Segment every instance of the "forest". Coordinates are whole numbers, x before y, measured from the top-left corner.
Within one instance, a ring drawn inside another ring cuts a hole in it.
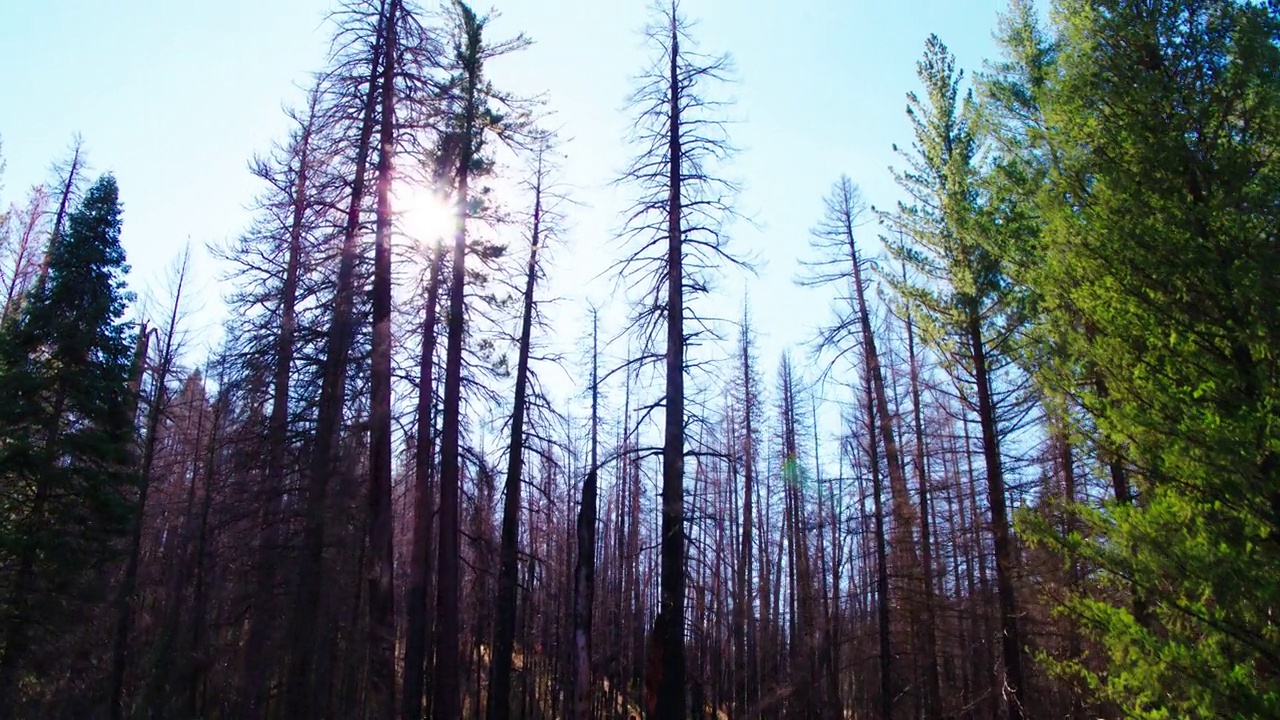
[[[744,223],[733,110],[734,50],[699,43],[716,16],[689,17],[677,0],[654,0],[638,42],[647,50],[625,101],[630,161],[612,180],[622,198],[610,235],[577,245],[603,261],[608,297],[569,309],[550,278],[581,208],[563,174],[576,155],[543,101],[500,88],[487,70],[526,51],[533,38],[494,32],[488,15],[459,0],[338,0],[322,26],[330,51],[269,149],[247,160],[257,188],[250,226],[210,249],[223,269],[216,291],[230,318],[216,347],[192,341],[192,253],[175,263],[163,302],[141,303],[126,281],[127,184],[90,170],[91,136],[56,159],[48,181],[5,201],[0,230],[0,718],[699,719],[1280,718],[1280,5],[1244,0],[1011,0],[993,31],[999,54],[963,69],[938,34],[922,38],[891,176],[901,199],[884,207],[868,202],[856,177],[834,176],[808,238],[794,243],[799,286],[823,288],[831,306],[804,309],[812,341],[765,358],[754,309],[785,300],[752,292],[753,257],[732,235]]]

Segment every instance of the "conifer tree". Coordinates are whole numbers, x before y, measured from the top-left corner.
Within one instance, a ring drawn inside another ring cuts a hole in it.
[[[462,715],[461,654],[460,644],[461,544],[460,510],[462,397],[467,278],[466,259],[475,249],[469,249],[469,223],[482,207],[482,189],[477,181],[493,167],[486,143],[519,130],[522,118],[514,112],[510,117],[502,110],[513,111],[515,101],[492,86],[484,75],[487,60],[525,47],[528,41],[521,37],[491,43],[485,36],[488,17],[478,15],[465,3],[455,0],[450,13],[451,58],[446,69],[451,73],[444,100],[447,146],[444,160],[452,165],[449,176],[453,190],[453,238],[448,285],[447,337],[440,446],[439,552],[436,639],[437,674],[432,707],[438,718],[454,720]]]
[[[64,231],[56,235],[48,253],[47,272],[39,279],[19,314],[0,329],[0,472],[0,560],[6,585],[0,593],[4,621],[0,629],[0,716],[15,715],[25,699],[17,694],[36,657],[56,650],[56,640],[75,625],[85,604],[102,602],[102,588],[91,586],[94,571],[116,555],[133,513],[131,501],[135,477],[129,380],[132,357],[128,324],[122,320],[129,297],[124,287],[125,259],[120,243],[121,213],[115,179],[106,174],[88,190],[78,208],[68,214]]]
[[[1000,615],[1008,717],[1012,720],[1025,718],[1026,690],[1022,668],[1024,652],[1014,580],[1014,548],[1008,513],[1000,420],[1002,400],[1012,394],[997,392],[996,380],[1012,360],[1007,344],[1017,320],[999,258],[987,242],[999,226],[980,182],[981,140],[972,128],[973,108],[971,96],[959,93],[963,73],[956,69],[953,55],[935,34],[927,40],[925,54],[916,67],[926,92],[923,98],[909,93],[908,112],[915,133],[911,151],[901,151],[909,166],[895,175],[910,199],[899,204],[897,213],[882,216],[908,240],[889,248],[930,284],[898,287],[921,311],[921,318],[953,374],[960,381],[978,424],[987,485]]]
[[[1100,645],[1104,671],[1075,666],[1091,687],[1130,717],[1273,717],[1280,713],[1280,650],[1273,618],[1280,578],[1275,538],[1280,530],[1280,442],[1274,417],[1280,394],[1275,349],[1280,332],[1276,313],[1280,174],[1274,150],[1280,133],[1280,13],[1273,4],[1228,1],[1162,0],[1155,2],[1062,0],[1053,18],[1058,57],[1035,99],[1045,115],[1045,142],[1058,156],[1042,190],[1034,195],[1044,226],[1017,276],[1037,301],[1044,339],[1038,358],[1047,386],[1086,410],[1078,430],[1099,435],[1099,446],[1125,455],[1114,502],[1100,508],[1075,506],[1083,526],[1065,537],[1042,518],[1028,523],[1032,536],[1064,545],[1082,563],[1104,569],[1096,593],[1079,593],[1069,605]],[[1146,601],[1129,606],[1124,597],[1131,588]]]

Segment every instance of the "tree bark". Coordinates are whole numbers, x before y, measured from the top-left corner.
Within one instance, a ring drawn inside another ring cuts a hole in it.
[[[369,150],[372,140],[377,93],[379,64],[383,43],[383,24],[379,22],[358,137],[350,199],[346,215],[333,311],[327,335],[314,444],[304,510],[303,549],[299,567],[299,588],[290,622],[288,645],[291,654],[287,675],[284,716],[289,717],[323,717],[327,712],[326,696],[313,685],[315,646],[318,640],[328,496],[338,432],[345,403],[345,382],[354,330],[353,307],[356,263],[359,255],[360,218],[364,199]]]
[[[515,391],[511,420],[503,515],[499,555],[499,570],[494,642],[490,678],[489,720],[507,720],[510,716],[510,690],[518,579],[518,562],[525,423],[529,377],[529,363],[535,288],[538,271],[538,253],[543,209],[542,198],[544,171],[540,157],[535,181],[530,250],[526,271],[516,372]]]
[[[574,665],[571,712],[570,717],[579,720],[590,719],[592,620],[592,611],[594,599],[597,505],[599,379],[598,370],[598,316],[592,316],[591,430],[590,466],[583,486],[580,508],[577,520],[577,563],[575,569],[574,608]]]
[[[995,553],[997,592],[1000,606],[1002,653],[1006,676],[1007,714],[1009,720],[1022,720],[1025,716],[1025,693],[1021,657],[1022,651],[1016,598],[1014,593],[1012,548],[1007,516],[1003,468],[1000,456],[998,434],[986,360],[986,350],[980,327],[977,307],[972,302],[967,309],[967,329],[976,387],[983,454],[987,472],[988,500],[992,516],[992,533]]]
[[[657,711],[660,718],[683,719],[686,712],[686,677],[684,635],[685,613],[685,549],[683,479],[684,439],[684,393],[683,272],[681,168],[680,80],[678,73],[679,39],[677,20],[673,11],[670,19],[668,139],[667,262],[667,314],[665,372],[666,376],[661,525],[661,588],[660,617],[664,618],[661,639],[661,674],[658,688]]]
[[[370,413],[370,474],[368,491],[369,551],[367,572],[369,638],[368,697],[366,704],[373,717],[392,720],[398,709],[395,698],[396,633],[394,599],[394,559],[392,517],[391,346],[391,218],[390,189],[394,171],[395,135],[395,60],[397,53],[396,25],[401,0],[389,0],[383,24],[381,79],[379,90],[379,156],[376,171],[376,212],[373,286]]]

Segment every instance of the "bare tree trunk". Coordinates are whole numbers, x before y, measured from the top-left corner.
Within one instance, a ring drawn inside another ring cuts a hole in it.
[[[313,91],[306,121],[297,140],[297,172],[292,190],[293,200],[288,253],[280,300],[280,322],[273,377],[272,407],[268,422],[268,453],[265,480],[269,497],[262,503],[261,534],[257,554],[256,582],[249,630],[245,646],[242,678],[246,688],[242,715],[248,720],[258,720],[266,710],[265,688],[272,665],[264,656],[268,631],[273,625],[272,588],[275,582],[286,465],[290,380],[296,328],[296,308],[302,251],[302,237],[310,174],[310,149],[319,92]]]
[[[73,140],[72,147],[72,157],[67,166],[67,172],[59,196],[59,203],[54,218],[49,241],[46,247],[40,264],[39,277],[42,281],[47,276],[49,257],[49,252],[53,244],[61,234],[71,200],[71,196],[75,192],[83,162],[82,154],[83,144],[78,134]]]
[[[493,468],[483,458],[477,458],[473,502],[470,508],[469,530],[465,535],[470,542],[473,570],[471,577],[471,597],[477,601],[495,596],[490,584],[493,576],[492,560],[494,554],[493,522],[491,514],[495,480]],[[481,661],[482,643],[491,637],[489,629],[491,613],[481,609],[477,602],[470,605],[473,613],[468,624],[470,645],[468,656],[467,680],[471,683],[470,705],[466,714],[470,717],[481,717],[485,715],[482,693],[485,677]]]
[[[757,506],[762,510],[758,519],[758,530],[762,545],[760,556],[760,618],[758,626],[760,636],[757,641],[758,655],[757,676],[763,684],[766,678],[772,678],[777,640],[776,622],[778,616],[773,607],[774,588],[772,555],[769,551],[770,540],[767,523],[772,511],[772,489],[771,474],[764,474],[764,502],[760,501],[759,493],[755,499]],[[764,696],[762,689],[757,689],[757,696],[753,706],[760,710],[759,705],[763,702]],[[759,483],[756,491],[760,492]]]
[[[678,71],[679,39],[677,20],[673,11],[670,20],[668,139],[667,264],[667,313],[665,372],[666,376],[661,528],[661,600],[659,617],[664,619],[660,641],[661,672],[656,705],[659,718],[683,719],[686,713],[686,677],[684,635],[685,615],[685,547],[683,481],[684,443],[684,331],[681,166],[681,85]]]
[[[543,209],[543,184],[546,172],[540,150],[535,179],[530,248],[526,272],[511,423],[499,557],[499,571],[493,654],[490,671],[490,697],[488,707],[488,720],[507,720],[510,716],[510,693],[518,579],[518,559],[526,409],[528,400],[530,345],[535,302],[534,295],[538,269],[538,255]]]
[[[209,574],[208,570],[210,535],[209,519],[213,501],[213,489],[217,454],[220,448],[222,423],[227,401],[224,393],[220,390],[211,410],[209,438],[205,458],[202,505],[198,528],[194,562],[195,570],[190,627],[190,646],[197,651],[196,657],[192,657],[187,682],[187,708],[191,717],[201,717],[201,691],[204,685],[205,671],[208,666],[207,651],[199,650],[205,648],[204,637],[209,602],[206,589]],[[219,377],[219,386],[223,385],[224,378]]]
[[[967,564],[971,569],[975,558],[977,562],[977,592],[973,588],[971,576],[969,603],[973,629],[973,637],[982,639],[975,646],[977,666],[974,676],[983,675],[987,684],[987,691],[980,696],[992,698],[997,691],[997,682],[994,652],[991,646],[991,639],[995,635],[988,610],[988,601],[991,595],[986,549],[983,539],[983,515],[980,507],[969,423],[967,419],[962,420],[963,454],[965,460],[968,496],[968,540],[970,560]]]
[[[626,381],[626,398],[623,416],[624,438],[623,445],[628,454],[622,465],[626,526],[625,542],[621,548],[620,556],[623,564],[623,601],[626,605],[624,636],[626,640],[626,661],[625,671],[627,680],[640,680],[643,676],[643,665],[645,661],[644,638],[644,620],[642,616],[640,568],[641,557],[640,542],[640,491],[639,460],[636,450],[631,421],[631,374],[628,370]]]
[[[158,646],[154,653],[142,706],[149,709],[150,718],[162,718],[170,713],[176,699],[177,680],[185,679],[184,673],[189,672],[200,649],[193,647],[185,660],[177,660],[175,651],[178,641],[182,611],[185,605],[182,596],[194,571],[193,540],[198,524],[196,506],[197,489],[202,485],[196,481],[202,474],[204,427],[206,413],[203,379],[200,379],[200,395],[193,399],[189,393],[189,385],[184,384],[182,395],[188,404],[196,402],[194,437],[191,442],[190,457],[186,459],[190,480],[186,489],[183,518],[174,559],[167,563],[176,567],[168,582],[165,614]],[[184,424],[186,431],[190,431],[191,416],[188,410]]]
[[[840,538],[844,518],[838,513],[834,489],[829,497],[829,510],[827,518],[830,528],[830,539],[832,550],[832,585],[827,644],[829,681],[834,707],[831,714],[836,718],[844,719],[850,694],[842,688],[842,679],[845,669],[843,663],[844,624],[843,592],[845,551],[847,544]],[[839,494],[842,499],[846,495],[842,470],[838,480],[840,484]]]
[[[829,521],[834,525],[835,514],[833,508],[829,509],[824,501],[823,482],[821,475],[821,454],[819,448],[818,415],[816,409],[816,398],[810,397],[814,448],[815,490],[817,497],[817,508],[815,528],[818,539],[819,575],[821,580],[822,610],[821,629],[815,628],[814,670],[816,674],[821,674],[825,696],[820,702],[823,708],[822,715],[832,720],[836,720],[842,716],[842,705],[839,684],[838,652],[836,648],[838,613],[838,589],[840,578],[833,531],[830,548],[822,526]],[[821,680],[816,675],[814,680],[815,686]],[[834,497],[830,497],[830,504],[834,506]]]
[[[379,127],[379,157],[376,172],[376,214],[373,286],[370,413],[370,476],[368,492],[369,529],[369,556],[367,569],[369,628],[369,698],[366,703],[373,717],[390,720],[396,716],[396,633],[394,599],[394,557],[392,515],[391,348],[391,220],[390,189],[394,171],[395,133],[395,59],[398,55],[396,25],[401,1],[390,0],[383,19]]]
[[[801,486],[798,457],[796,405],[793,370],[789,359],[784,355],[779,372],[780,382],[781,430],[784,490],[787,500],[787,521],[789,537],[790,613],[790,674],[793,691],[793,702],[802,717],[816,717],[814,691],[820,688],[813,661],[813,633],[816,625],[813,598],[814,585],[806,523],[805,495]]]
[[[734,619],[738,681],[736,693],[738,713],[742,713],[751,705],[750,690],[757,688],[758,680],[756,676],[757,632],[753,604],[749,597],[753,573],[753,546],[755,478],[754,417],[756,402],[750,346],[750,323],[744,312],[741,344],[739,349],[743,388],[743,412],[744,433],[741,446],[743,469],[743,506],[742,535],[735,590]]]
[[[480,26],[469,8],[460,6],[467,44],[463,51],[463,113],[456,168],[455,225],[450,288],[441,447],[440,522],[436,654],[437,669],[433,709],[439,720],[457,720],[461,717],[460,593],[460,529],[459,522],[461,374],[465,303],[465,268],[470,175],[476,141],[478,84],[482,59],[480,55]]]
[[[432,499],[433,490],[434,440],[432,413],[434,402],[433,388],[438,298],[444,244],[436,243],[432,252],[422,333],[422,346],[418,378],[417,425],[415,441],[411,555],[406,603],[407,630],[401,720],[418,720],[422,719],[427,666],[428,600],[428,582],[431,571],[431,538],[433,526]]]
[[[868,457],[871,473],[875,530],[877,575],[876,584],[879,642],[880,688],[880,710],[882,719],[889,720],[893,719],[894,689],[890,624],[889,578],[881,484],[879,453],[875,430],[877,409],[874,388],[873,373],[866,373],[865,417],[867,433]]]
[[[116,599],[117,624],[113,645],[109,704],[112,720],[118,720],[124,716],[124,685],[128,662],[128,644],[133,622],[133,596],[136,591],[142,540],[142,533],[158,440],[157,432],[168,406],[168,381],[175,357],[175,343],[183,289],[190,255],[184,257],[177,279],[176,291],[161,353],[152,373],[152,391],[147,415],[146,432],[139,474],[139,494],[134,518],[126,567]]]
[[[22,297],[30,287],[33,280],[32,275],[36,270],[32,256],[35,252],[37,230],[46,212],[48,197],[45,187],[38,185],[32,189],[30,199],[24,213],[20,216],[22,220],[21,229],[17,245],[12,256],[12,267],[4,287],[5,297],[0,310],[0,325],[18,311]]]
[[[924,434],[922,416],[922,401],[920,387],[920,369],[916,351],[913,319],[909,307],[906,314],[907,344],[915,440],[915,462],[919,494],[921,525],[921,559],[924,612],[923,625],[920,629],[923,645],[925,677],[924,681],[925,701],[924,708],[925,720],[932,720],[941,717],[941,695],[937,654],[937,629],[936,624],[932,529],[930,523],[929,479],[925,463]],[[904,279],[906,271],[904,263],[903,267]]]
[[[968,308],[968,338],[973,361],[983,453],[987,474],[989,503],[992,519],[992,533],[995,553],[997,592],[1000,605],[1002,652],[1005,669],[1008,716],[1010,720],[1022,720],[1025,716],[1025,689],[1023,678],[1017,604],[1013,584],[1013,556],[1006,507],[1005,490],[994,407],[986,361],[986,350],[980,327],[977,307]]]
[[[880,357],[872,327],[865,292],[866,285],[862,273],[862,262],[857,249],[853,228],[854,214],[850,201],[846,200],[842,220],[845,225],[843,229],[848,248],[858,312],[858,323],[863,342],[866,371],[872,384],[880,432],[883,440],[892,496],[895,524],[894,544],[907,554],[909,564],[913,566],[918,562],[914,545],[912,527],[913,517],[909,505],[907,486],[902,456],[898,447],[888,403]],[[848,179],[843,177],[841,190],[848,197]]]
[[[303,549],[299,567],[299,588],[290,622],[288,645],[291,654],[288,668],[284,715],[288,717],[324,717],[327,709],[326,695],[313,685],[314,664],[322,586],[328,490],[333,473],[335,446],[345,400],[345,382],[354,330],[353,310],[356,263],[359,253],[360,218],[364,199],[369,150],[373,134],[379,64],[375,59],[382,57],[383,26],[380,21],[373,51],[374,56],[361,118],[349,204],[346,216],[333,312],[327,336],[314,444],[304,512]]]
[[[965,540],[966,511],[964,490],[961,486],[961,476],[958,457],[952,448],[943,458],[944,464],[950,462],[953,481],[951,485],[956,511],[952,521],[951,539],[953,554],[953,575],[957,597],[955,616],[960,644],[958,658],[960,663],[961,685],[960,705],[964,708],[972,708],[971,701],[974,683],[978,674],[974,661],[976,638],[972,632],[973,625],[963,614],[961,587],[965,592],[964,597],[973,599],[975,591],[972,557],[965,557],[965,585],[960,575],[960,556],[964,547],[969,544]],[[974,713],[970,710],[959,716],[963,718],[972,717]]]
[[[592,318],[591,428],[590,465],[582,490],[582,497],[577,522],[577,561],[575,569],[574,606],[574,667],[570,718],[588,720],[592,687],[591,678],[592,611],[594,597],[597,505],[598,441],[598,406],[599,386],[598,363],[598,317],[594,312]]]

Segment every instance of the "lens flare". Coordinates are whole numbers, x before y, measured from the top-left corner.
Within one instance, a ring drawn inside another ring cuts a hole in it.
[[[401,235],[416,246],[427,247],[451,237],[455,228],[455,216],[452,203],[431,191],[415,188],[403,188],[396,193],[396,206],[399,210],[399,226]]]

